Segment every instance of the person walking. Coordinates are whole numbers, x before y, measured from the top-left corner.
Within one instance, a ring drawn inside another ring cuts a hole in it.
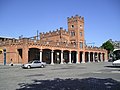
[[[10,66],[13,66],[13,63],[11,58]]]

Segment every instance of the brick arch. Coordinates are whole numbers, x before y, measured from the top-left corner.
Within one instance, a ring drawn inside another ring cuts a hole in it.
[[[49,49],[42,49],[42,61],[47,63],[48,64],[52,63],[51,62],[51,51],[53,50]]]
[[[28,62],[31,61],[35,60],[39,60],[40,58],[40,53],[39,55],[40,49],[38,48],[29,48],[28,55]]]
[[[31,48],[36,48],[40,49],[40,46],[34,45],[30,45],[28,46],[29,50]]]
[[[55,49],[53,53],[53,55],[54,61],[52,61],[56,64],[60,64],[61,62],[61,50],[57,49]]]
[[[63,50],[63,57],[64,61],[62,62],[66,63],[69,63],[69,55],[70,51],[68,50]]]
[[[77,55],[76,57],[77,51],[71,51],[71,59],[72,63],[76,63],[77,61]]]
[[[89,55],[88,57],[89,52],[85,52],[85,62],[89,62]]]

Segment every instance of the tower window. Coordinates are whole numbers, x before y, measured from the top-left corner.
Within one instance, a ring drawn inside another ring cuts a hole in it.
[[[80,42],[80,49],[83,49],[83,42]]]
[[[80,36],[82,36],[82,32],[80,32]]]
[[[74,25],[71,25],[71,28],[74,28]]]
[[[75,32],[73,31],[71,31],[70,35],[73,36],[75,36]]]
[[[82,28],[82,25],[80,25],[80,28]]]

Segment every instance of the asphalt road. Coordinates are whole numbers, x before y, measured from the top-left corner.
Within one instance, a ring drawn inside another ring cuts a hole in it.
[[[113,67],[111,63],[109,62],[101,62],[97,63],[93,62],[95,63],[76,64],[67,64],[59,65],[61,64],[53,65],[48,65],[44,68],[23,69],[18,65],[10,66],[6,66],[0,65],[0,90],[120,90],[120,67]]]

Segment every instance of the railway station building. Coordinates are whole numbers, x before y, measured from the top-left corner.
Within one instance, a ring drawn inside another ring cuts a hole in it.
[[[48,64],[59,64],[70,63],[68,64],[77,63],[83,63],[99,61],[100,62],[106,61],[108,59],[107,52],[106,50],[98,47],[88,46],[85,44],[84,27],[84,17],[83,17],[76,15],[77,16],[68,17],[67,20],[68,26],[68,30],[64,29],[61,27],[58,29],[53,31],[43,32],[42,32],[35,36],[29,38],[21,37],[17,39],[15,38],[10,38],[0,37],[0,63],[5,65],[10,63],[11,61],[11,59],[14,64],[19,64],[28,63],[28,62],[36,59],[47,63]]]

